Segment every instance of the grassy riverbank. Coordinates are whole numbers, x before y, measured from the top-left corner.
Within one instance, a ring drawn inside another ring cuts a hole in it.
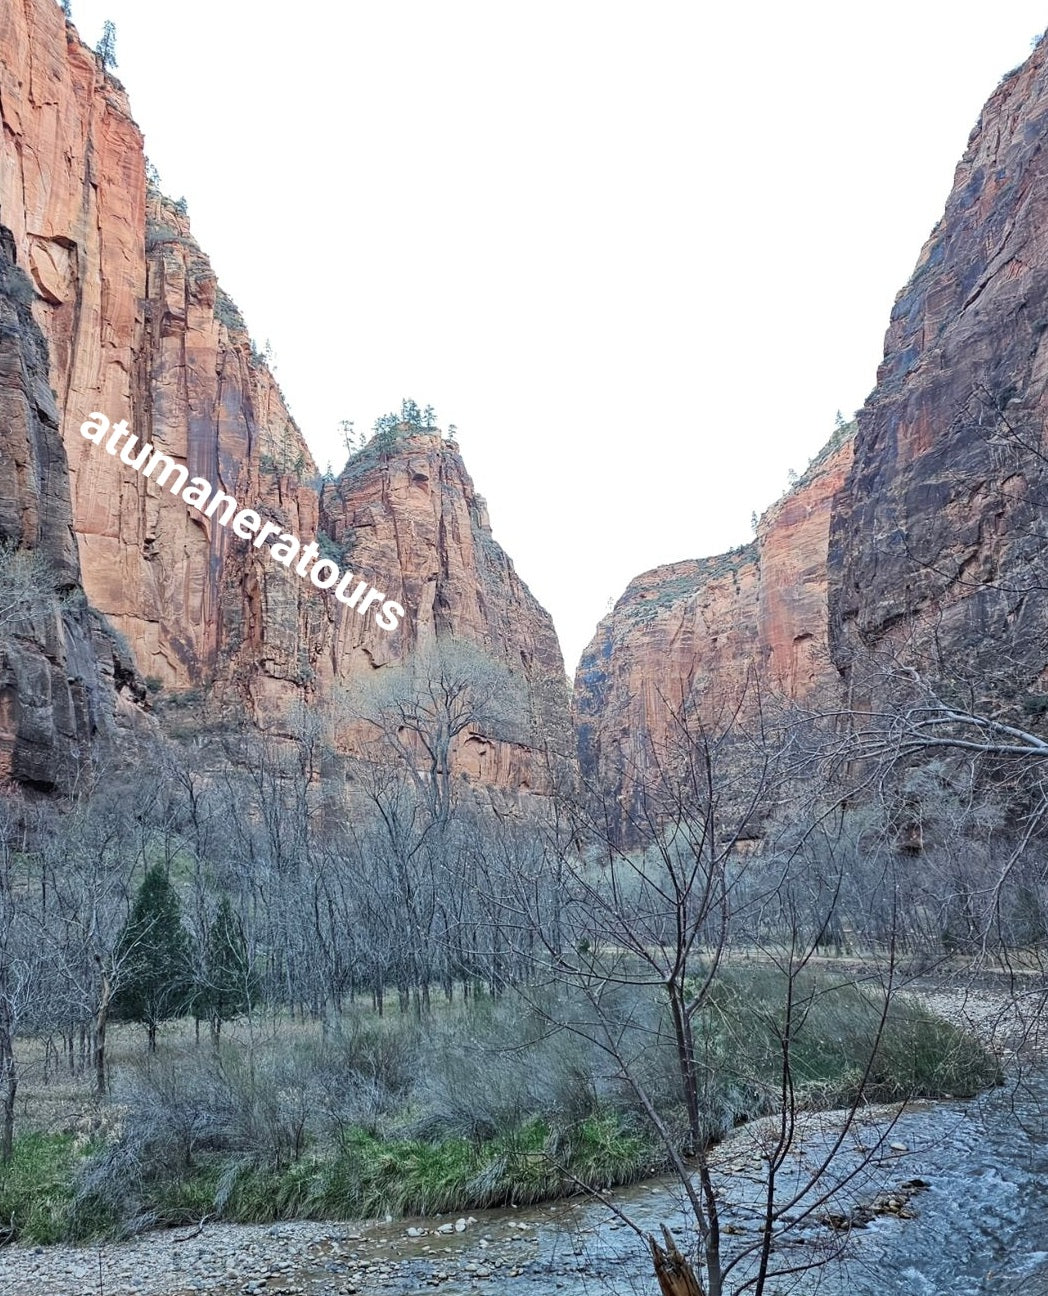
[[[182,1026],[163,1037],[158,1055],[148,1057],[137,1035],[125,1039],[109,1097],[77,1133],[22,1133],[12,1165],[0,1171],[0,1219],[26,1242],[115,1235],[153,1225],[194,1223],[204,1216],[235,1221],[431,1215],[513,1203],[532,1203],[577,1191],[578,1182],[596,1188],[633,1182],[661,1169],[667,1157],[637,1096],[588,1029],[584,1000],[567,1004],[508,995],[435,1011],[428,1019],[349,1012],[327,1030],[291,1022],[241,1024],[217,1050]],[[853,1102],[970,1094],[998,1080],[998,1064],[976,1039],[909,1000],[894,999],[882,1026],[883,998],[822,973],[803,983],[803,1015],[791,1026],[790,1070],[801,1107],[827,1109]],[[767,967],[744,967],[723,974],[696,1024],[696,1046],[704,1057],[702,1111],[707,1137],[717,1140],[738,1123],[774,1111],[782,1072],[783,987],[779,975]],[[615,1038],[638,1086],[653,1097],[660,1118],[683,1145],[686,1129],[671,1033],[649,994],[622,991],[612,1016]],[[574,1029],[550,1027],[551,1018],[574,1022]]]

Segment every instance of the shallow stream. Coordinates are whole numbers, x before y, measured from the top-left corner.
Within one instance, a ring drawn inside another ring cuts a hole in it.
[[[768,1285],[769,1296],[885,1296],[886,1292],[931,1296],[1022,1291],[1025,1296],[1048,1294],[1048,1079],[1025,1087],[1009,1084],[970,1102],[920,1103],[896,1118],[871,1164],[837,1194],[832,1207],[840,1212],[916,1178],[927,1182],[904,1207],[915,1217],[878,1216],[864,1228],[852,1229],[846,1253],[813,1272],[778,1278]],[[637,1237],[598,1202],[480,1213],[461,1234],[436,1233],[445,1220],[407,1221],[368,1234],[367,1252],[376,1257],[370,1275],[333,1258],[299,1279],[308,1293],[338,1293],[349,1275],[359,1293],[441,1291],[445,1296],[512,1291],[532,1296],[553,1292],[571,1296],[627,1296],[656,1290],[648,1258]],[[754,1134],[745,1132],[718,1151],[718,1175],[729,1204],[724,1221],[736,1230],[725,1239],[729,1250],[754,1238],[760,1177]],[[611,1199],[644,1229],[658,1230],[660,1223],[684,1223],[678,1192],[670,1183],[658,1182],[616,1192]],[[842,1235],[823,1225],[805,1225],[796,1239],[776,1249],[778,1264],[797,1264],[838,1247]],[[812,1132],[792,1168],[798,1174],[817,1162],[824,1137]],[[844,1163],[853,1167],[863,1158],[854,1148],[844,1154]],[[857,1139],[868,1148],[874,1139],[869,1124]],[[735,1291],[745,1276],[740,1266],[727,1290]],[[426,1236],[406,1237],[411,1226],[427,1228]]]

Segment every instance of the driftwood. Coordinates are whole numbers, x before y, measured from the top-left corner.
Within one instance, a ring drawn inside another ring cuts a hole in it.
[[[653,1235],[648,1235],[648,1242],[651,1250],[655,1274],[658,1280],[662,1296],[705,1296],[705,1292],[689,1261],[679,1250],[667,1227],[662,1225],[664,1245],[660,1245]]]
[[[205,1214],[200,1220],[195,1229],[187,1234],[173,1238],[173,1242],[178,1243],[183,1243],[200,1236],[206,1223],[212,1218],[212,1214]]]

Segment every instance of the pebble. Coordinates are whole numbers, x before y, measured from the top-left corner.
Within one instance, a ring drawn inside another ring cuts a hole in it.
[[[464,1245],[437,1247],[416,1242],[461,1237],[479,1221],[473,1216],[418,1222],[393,1232],[379,1224],[370,1231],[341,1232],[338,1225],[301,1222],[260,1226],[212,1223],[191,1244],[177,1242],[179,1230],[155,1231],[123,1243],[92,1247],[11,1245],[0,1250],[0,1292],[5,1296],[98,1296],[99,1257],[101,1253],[104,1296],[310,1296],[380,1296],[387,1292],[408,1293],[454,1284],[456,1294],[462,1282],[481,1296],[494,1296],[489,1287],[478,1285],[495,1276],[522,1277],[527,1263],[502,1249],[538,1240],[518,1234],[534,1227],[521,1220],[502,1220],[508,1235],[499,1242],[490,1232]]]

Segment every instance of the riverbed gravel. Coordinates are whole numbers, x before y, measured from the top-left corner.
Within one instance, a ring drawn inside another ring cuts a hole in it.
[[[498,1215],[480,1225],[474,1216],[352,1226],[330,1221],[252,1225],[207,1224],[195,1238],[178,1229],[149,1233],[122,1244],[97,1247],[9,1247],[0,1253],[0,1290],[7,1296],[196,1296],[200,1293],[235,1296],[365,1296],[389,1289],[425,1292],[453,1284],[456,1290],[493,1294],[503,1290],[508,1279],[523,1277],[532,1264],[536,1235],[533,1226]]]

